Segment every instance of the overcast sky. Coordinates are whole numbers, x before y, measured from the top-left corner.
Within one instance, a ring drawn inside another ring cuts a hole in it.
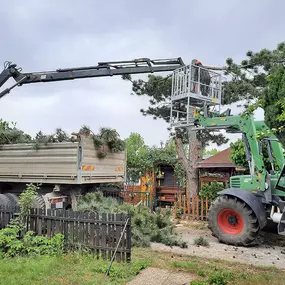
[[[224,65],[226,57],[232,57],[237,61],[243,59],[247,50],[257,51],[262,48],[275,48],[278,43],[284,40],[285,19],[284,15],[285,1],[273,1],[267,0],[196,1],[188,0],[165,1],[133,0],[107,1],[85,0],[80,1],[70,0],[51,0],[47,1],[29,0],[22,1],[10,0],[1,2],[0,16],[1,32],[1,44],[0,63],[9,60],[22,67],[24,72],[41,71],[67,67],[95,65],[100,61],[129,60],[140,57],[157,58],[182,57],[185,63],[189,63],[194,58],[198,58],[206,65]],[[83,124],[89,125],[95,133],[103,126],[116,128],[123,138],[128,136],[131,132],[139,132],[148,144],[158,144],[161,140],[166,141],[168,137],[167,125],[163,121],[141,116],[140,109],[148,106],[147,98],[131,96],[131,85],[118,77],[73,80],[65,82],[25,85],[15,89],[0,101],[0,117],[9,121],[16,121],[19,127],[32,134],[40,130],[50,133],[59,127],[69,132],[78,131]],[[14,82],[10,80],[6,83],[5,88]],[[262,119],[262,111],[257,118]]]

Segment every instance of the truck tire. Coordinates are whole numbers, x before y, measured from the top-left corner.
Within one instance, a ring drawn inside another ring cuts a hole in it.
[[[12,205],[13,203],[13,207],[14,206],[18,205],[18,202],[19,198],[17,197],[18,196],[12,193],[6,193],[4,194],[10,201]]]
[[[45,210],[46,206],[45,208],[45,202],[42,196],[43,195],[37,195],[35,198],[34,203],[34,207],[40,209]]]
[[[13,207],[13,204],[10,199],[6,196],[4,195],[6,194],[0,194],[0,206],[9,207]]]
[[[209,227],[213,234],[219,241],[219,242],[236,246],[246,246],[250,244],[254,241],[260,230],[260,228],[258,220],[252,209],[244,202],[234,197],[224,196],[220,196],[213,202],[209,210]]]

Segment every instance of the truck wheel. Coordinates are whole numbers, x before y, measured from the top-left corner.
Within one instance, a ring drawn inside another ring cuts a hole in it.
[[[0,206],[9,207],[13,207],[13,204],[9,198],[4,194],[0,194]]]
[[[17,197],[18,196],[12,193],[6,193],[4,194],[10,201],[12,205],[13,203],[13,206],[16,206],[18,203],[19,198]]]
[[[42,196],[41,195],[37,195],[35,198],[34,203],[34,207],[40,209],[45,210],[45,202]]]
[[[248,245],[254,241],[260,230],[259,223],[256,216],[251,208],[246,204],[242,201],[236,198],[232,197],[225,196],[221,196],[216,199],[212,204],[209,210],[209,227],[213,234],[220,242],[237,246],[244,246]]]

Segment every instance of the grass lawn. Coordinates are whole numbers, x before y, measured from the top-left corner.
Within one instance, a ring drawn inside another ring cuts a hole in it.
[[[226,277],[229,285],[269,285],[276,285],[285,284],[285,270],[278,269],[274,267],[259,267],[226,261],[210,259],[206,259],[201,257],[178,255],[170,253],[152,251],[139,249],[135,251],[135,255],[138,260],[147,260],[151,262],[151,266],[155,267],[192,273],[197,276],[197,280],[205,281],[204,285],[205,284],[220,285],[224,284],[216,281],[222,275]],[[205,282],[209,281],[209,277],[212,278],[213,283]]]
[[[102,260],[98,260],[90,256],[76,254],[59,257],[46,257],[24,258],[17,258],[2,260],[0,260],[0,285],[33,285],[44,284],[51,285],[55,284],[60,285],[83,285],[88,284],[92,285],[103,284],[121,284],[135,277],[138,272],[149,264],[147,261],[135,261],[130,264],[118,264],[114,262],[111,269],[109,278],[105,276],[109,263],[109,262]]]
[[[120,264],[114,263],[109,277],[105,277],[109,262],[98,260],[90,256],[71,255],[56,257],[19,258],[0,260],[0,285],[27,285],[48,284],[66,285],[105,284],[124,284],[135,277],[138,272],[149,265],[155,267],[187,272],[195,274],[198,280],[208,280],[210,276],[222,275],[228,279],[228,284],[239,285],[243,284],[274,285],[285,284],[285,270],[279,270],[275,268],[264,268],[244,265],[216,260],[212,260],[196,257],[176,255],[169,253],[155,252],[148,249],[133,249],[133,260],[131,264]],[[211,283],[214,284],[223,284],[221,283]]]

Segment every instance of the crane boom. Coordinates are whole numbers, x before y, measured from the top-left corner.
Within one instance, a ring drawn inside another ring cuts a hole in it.
[[[21,68],[17,68],[17,65],[9,62],[5,63],[4,69],[0,74],[0,88],[11,78],[15,79],[16,83],[10,87],[0,92],[0,98],[9,93],[13,88],[24,84],[44,82],[50,82],[72,80],[76,79],[122,75],[137,74],[172,71],[184,65],[182,59],[180,58],[166,59],[158,59],[152,60],[148,58],[143,58],[127,61],[99,62],[97,66],[78,67],[74,68],[58,69],[54,71],[37,72],[27,73],[22,73]]]

